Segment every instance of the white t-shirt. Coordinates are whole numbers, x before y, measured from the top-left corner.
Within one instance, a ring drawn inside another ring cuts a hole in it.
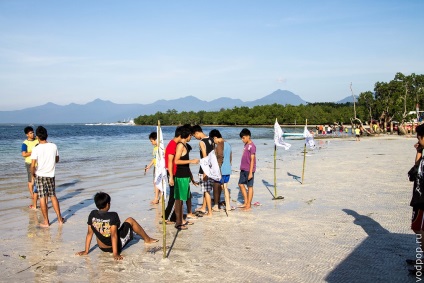
[[[54,143],[41,143],[34,147],[31,154],[31,160],[37,160],[37,166],[36,175],[43,177],[55,177],[55,172],[56,156],[60,156],[59,155],[57,147]]]

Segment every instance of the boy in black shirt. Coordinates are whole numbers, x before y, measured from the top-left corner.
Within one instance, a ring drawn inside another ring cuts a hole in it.
[[[120,220],[118,214],[115,212],[109,212],[111,197],[106,193],[100,192],[95,195],[94,200],[96,206],[99,210],[92,210],[87,220],[88,229],[85,246],[85,250],[77,253],[77,255],[86,255],[89,251],[92,238],[94,233],[97,239],[97,243],[100,249],[105,252],[112,252],[115,260],[122,260],[123,258],[120,254],[123,248],[129,241],[133,239],[133,232],[141,236],[147,244],[158,242],[159,240],[149,237],[142,227],[138,223],[137,221],[130,217],[125,220],[120,228]]]

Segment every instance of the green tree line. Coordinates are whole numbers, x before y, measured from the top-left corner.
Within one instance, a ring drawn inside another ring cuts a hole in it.
[[[310,103],[306,105],[292,106],[294,105],[284,105],[276,104],[268,105],[255,106],[251,108],[247,107],[235,107],[231,109],[222,109],[219,111],[200,111],[196,112],[192,111],[189,112],[183,111],[179,113],[173,109],[166,112],[158,112],[152,115],[143,115],[134,119],[134,122],[139,125],[155,125],[159,119],[162,125],[198,124],[219,125],[273,125],[277,117],[280,124],[304,124],[306,119],[308,119],[308,124],[332,124],[335,122],[349,122],[353,114],[353,108],[351,103],[342,104],[330,103]]]
[[[368,91],[360,93],[358,100],[358,107],[357,118],[367,121],[374,120],[378,121],[380,125],[384,125],[384,130],[390,122],[396,121],[400,123],[401,127],[406,123],[417,117],[420,113],[419,112],[410,114],[410,112],[418,110],[420,106],[423,107],[424,93],[424,75],[417,75],[413,73],[410,75],[405,75],[401,73],[397,73],[394,78],[394,79],[389,82],[375,82],[374,91]]]
[[[277,117],[279,124],[304,124],[306,120],[311,124],[355,123],[355,120],[366,121],[376,120],[385,125],[393,121],[407,122],[412,117],[408,113],[414,109],[417,104],[423,103],[424,97],[424,75],[417,75],[413,74],[406,76],[401,73],[397,73],[392,81],[375,83],[374,92],[368,91],[361,93],[353,108],[353,103],[338,104],[334,103],[310,103],[298,106],[277,104],[248,107],[235,107],[231,109],[222,109],[218,111],[185,111],[179,112],[173,109],[151,115],[141,115],[133,120],[138,125],[156,125],[158,120],[164,125],[198,124],[221,125],[273,125]]]

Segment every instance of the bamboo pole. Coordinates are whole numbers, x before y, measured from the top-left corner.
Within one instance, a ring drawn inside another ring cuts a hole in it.
[[[274,143],[274,195],[273,200],[278,200],[283,199],[285,198],[281,196],[277,196],[277,186],[276,169],[276,159],[277,151],[277,147]],[[277,117],[276,119],[276,124],[277,122]]]
[[[165,260],[166,256],[166,228],[165,209],[165,200],[164,196],[165,194],[163,190],[162,192],[161,202],[162,206],[162,216],[163,236],[163,257]],[[160,139],[161,141],[160,132],[161,134],[160,127],[160,120],[158,120],[157,139],[158,142],[159,140],[158,149],[158,155],[159,159],[161,159],[160,152]],[[164,181],[164,180],[162,177],[162,185]],[[161,187],[164,188],[164,186]]]
[[[301,184],[303,184],[304,180],[305,162],[306,164],[306,142],[305,140],[304,149],[304,156],[303,163],[302,176],[302,180]],[[305,127],[307,127],[307,120],[306,118]]]
[[[277,147],[278,146],[274,145],[274,198],[278,197],[277,196],[277,191],[276,174],[276,157]]]

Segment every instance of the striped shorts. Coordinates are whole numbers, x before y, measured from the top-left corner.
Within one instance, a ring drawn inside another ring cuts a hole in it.
[[[202,193],[209,192],[211,192],[213,189],[214,180],[213,180],[209,178],[205,181],[203,181],[203,174],[198,174],[199,178],[199,182],[201,189]]]
[[[36,184],[38,189],[38,196],[39,198],[55,196],[55,177],[46,177],[36,176],[35,181]]]

